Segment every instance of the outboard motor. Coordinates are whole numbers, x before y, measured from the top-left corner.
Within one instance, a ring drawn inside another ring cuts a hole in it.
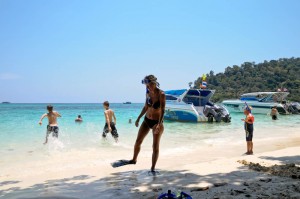
[[[292,113],[293,114],[300,114],[300,103],[296,102],[293,102],[289,104],[288,107],[288,111]]]
[[[206,105],[205,106],[203,112],[206,117],[208,118],[208,122],[213,122],[213,117],[214,119],[217,115],[217,112],[215,111],[214,106]],[[220,118],[218,121],[217,119],[219,118],[215,119],[217,121],[215,122],[220,122]]]
[[[215,105],[219,107],[219,109],[218,109],[222,114],[222,121],[226,123],[232,122],[231,121],[231,119],[229,111],[223,106],[221,105]]]
[[[227,123],[229,123],[231,121],[231,117],[229,115],[229,111],[228,113],[227,109],[222,106],[212,104],[212,106],[208,105],[205,105],[203,112],[206,117],[208,118],[208,122],[213,122],[213,120],[214,118],[216,122],[220,122],[223,121]]]

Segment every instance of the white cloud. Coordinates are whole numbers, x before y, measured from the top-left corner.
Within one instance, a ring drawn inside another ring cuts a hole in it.
[[[13,73],[0,73],[0,80],[13,80],[18,79],[21,77],[17,74]]]

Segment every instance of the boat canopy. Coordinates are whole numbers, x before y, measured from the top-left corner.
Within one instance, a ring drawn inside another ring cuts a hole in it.
[[[165,91],[166,96],[166,100],[168,100],[172,101],[177,100],[178,97],[181,97],[183,102],[187,103],[188,104],[192,104],[195,106],[202,106],[209,105],[213,104],[209,101],[215,91],[214,90],[202,89],[196,89],[190,88],[192,89],[187,89],[171,90]],[[184,97],[183,95],[184,93]]]
[[[165,94],[169,95],[178,96],[182,95],[183,93],[187,91],[187,89],[181,89],[177,90],[171,90],[165,91]]]
[[[194,89],[190,89],[187,94],[187,95],[191,96],[195,96],[200,97],[198,96],[205,97],[206,97],[210,94],[214,92],[215,91],[210,90],[206,90]]]
[[[214,90],[210,90],[194,89],[190,89],[182,100],[186,103],[191,103],[195,106],[200,106],[211,105],[210,101],[209,101],[213,94],[214,94]]]

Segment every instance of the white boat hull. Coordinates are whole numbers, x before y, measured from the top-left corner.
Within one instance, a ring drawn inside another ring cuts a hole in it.
[[[166,105],[164,118],[168,120],[180,121],[199,122],[207,122],[208,120],[208,118],[204,116],[203,111],[203,107],[194,107],[194,106],[190,104],[186,104],[182,103],[183,104],[177,103],[179,104],[168,104]]]
[[[270,114],[272,107],[277,106],[277,108],[280,114],[288,114],[283,105],[279,103],[269,103],[253,101],[247,101],[246,103],[250,106],[252,107],[252,113],[257,114]],[[221,103],[232,113],[233,112],[237,112],[241,113],[244,111],[245,105],[246,107],[245,101],[237,100],[226,100]]]

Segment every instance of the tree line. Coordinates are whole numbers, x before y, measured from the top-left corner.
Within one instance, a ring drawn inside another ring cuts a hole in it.
[[[209,74],[206,74],[207,78],[206,79],[208,89],[216,90],[215,94],[211,101],[220,102],[225,99],[239,98],[240,95],[244,93],[255,92],[271,92],[286,88],[290,94],[287,99],[291,101],[296,101],[300,102],[300,58],[293,58],[281,58],[277,60],[264,61],[263,63],[245,62],[239,66],[238,65],[228,66],[223,73],[214,74],[214,71],[210,71]],[[194,87],[199,88],[202,81],[202,77],[200,77],[194,81]]]

